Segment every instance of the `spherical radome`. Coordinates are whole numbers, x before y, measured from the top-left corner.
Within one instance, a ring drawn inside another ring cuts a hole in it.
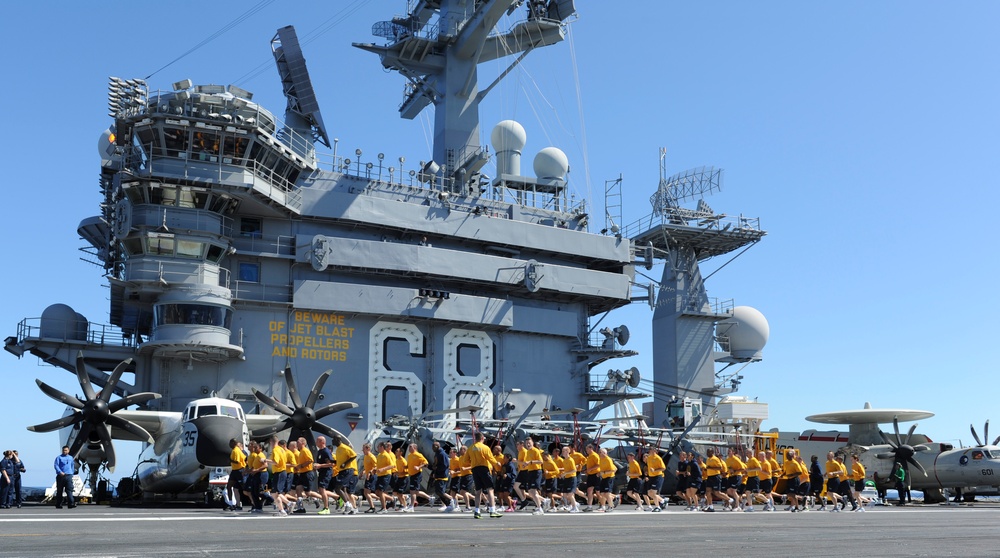
[[[491,142],[493,147],[496,152],[511,150],[519,151],[526,145],[526,133],[524,129],[517,121],[511,120],[505,120],[498,123],[493,129],[491,133]]]
[[[736,306],[733,311],[733,317],[719,322],[717,329],[717,335],[729,337],[730,353],[737,358],[759,358],[761,351],[767,343],[769,335],[769,325],[763,314],[754,308],[747,306]]]
[[[563,151],[555,147],[546,147],[539,152],[535,157],[533,163],[533,167],[536,177],[546,179],[563,179],[566,175],[569,169],[569,164],[568,159]]]

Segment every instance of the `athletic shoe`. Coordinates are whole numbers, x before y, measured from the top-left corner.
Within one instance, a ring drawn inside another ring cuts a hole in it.
[[[613,507],[608,507],[606,510],[607,513],[613,512],[615,508]]]
[[[329,508],[325,508],[323,509],[318,511],[317,514],[320,515],[330,515],[331,512],[330,512]]]
[[[533,514],[531,515],[543,515],[546,513],[541,509],[537,509],[531,513]]]
[[[862,507],[859,507],[855,510],[853,511],[860,512],[864,512],[866,511],[865,507],[861,506]]]
[[[380,514],[387,514],[388,512],[388,510],[384,508],[375,513]]]
[[[635,511],[644,511],[643,508],[643,506],[639,505],[637,507],[636,505]]]
[[[377,512],[377,509],[373,507],[371,507],[364,512],[364,513],[369,514],[373,514]]]
[[[584,512],[591,512],[593,511],[593,507],[588,505],[581,510]]]
[[[832,510],[829,511],[834,512],[838,513],[841,512],[840,508],[835,506]]]
[[[305,514],[308,512],[303,508],[297,508],[297,509],[292,512],[292,513],[297,514]]]
[[[473,517],[475,519],[481,519],[481,515],[479,511],[475,511]]]
[[[801,511],[796,507],[791,510],[792,513]]]
[[[581,512],[580,508],[576,507],[569,509],[569,513],[579,513]]]
[[[284,510],[278,510],[275,514],[276,516],[283,517],[287,517],[288,513]]]
[[[503,514],[497,511],[493,511],[488,515],[492,518],[498,518],[503,517]]]
[[[827,511],[827,507],[825,504],[821,506],[818,511]]]
[[[661,508],[659,507],[654,507],[652,510],[652,512],[660,512],[661,510]]]
[[[708,507],[703,510],[703,511],[708,512],[715,512],[714,507],[712,506],[708,506]]]
[[[745,507],[743,511],[748,513],[749,512],[755,512],[754,508],[752,507]]]

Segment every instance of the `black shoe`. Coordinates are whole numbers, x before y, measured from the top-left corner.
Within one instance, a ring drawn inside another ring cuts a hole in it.
[[[69,505],[68,506],[69,509],[72,509],[78,506],[75,504],[71,504]]]
[[[55,508],[57,509],[61,509],[64,507],[60,505],[56,505]]]

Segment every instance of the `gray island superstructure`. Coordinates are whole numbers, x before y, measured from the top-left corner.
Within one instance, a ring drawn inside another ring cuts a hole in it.
[[[589,208],[568,196],[566,155],[550,146],[532,157],[533,177],[520,168],[525,130],[515,121],[502,121],[491,130],[489,146],[480,144],[479,102],[531,49],[561,42],[573,5],[568,1],[528,2],[522,19],[503,32],[493,28],[522,5],[518,0],[411,2],[409,14],[374,26],[384,44],[356,44],[408,80],[400,115],[409,119],[433,105],[435,130],[432,160],[409,164],[359,152],[337,153],[322,117],[293,28],[279,29],[271,44],[287,104],[282,120],[254,102],[252,93],[237,87],[176,82],[170,91],[152,90],[143,80],[111,78],[109,97],[114,124],[102,138],[100,214],[82,221],[78,233],[89,242],[110,283],[110,326],[94,325],[62,303],[48,307],[40,319],[23,321],[4,348],[73,371],[81,351],[93,381],[104,386],[109,369],[133,357],[134,384],[113,386],[119,395],[151,390],[163,396],[147,405],[150,410],[179,411],[194,399],[214,394],[241,404],[246,413],[270,412],[258,404],[253,388],[287,403],[287,386],[279,372],[288,366],[302,387],[332,368],[325,396],[359,403],[355,412],[332,415],[323,421],[349,435],[356,447],[390,417],[473,405],[480,419],[516,417],[530,405],[556,413],[580,407],[592,415],[624,399],[651,395],[637,390],[638,375],[619,388],[609,383],[605,361],[635,355],[621,329],[599,326],[607,313],[637,300],[656,299],[652,290],[638,284],[635,266],[668,259],[670,288],[659,293],[657,314],[676,314],[662,330],[684,338],[685,374],[725,361],[714,333],[715,323],[734,319],[733,309],[710,309],[697,262],[757,241],[764,235],[756,220],[743,219],[732,229],[723,217],[666,203],[641,231],[589,232]],[[670,394],[714,396],[673,377],[652,390],[659,401]],[[485,88],[479,85],[477,65],[511,56],[510,67]],[[656,402],[647,419],[659,425],[667,412]],[[759,359],[759,348],[742,357],[728,356],[736,363]],[[442,428],[453,427],[458,417],[446,414]],[[495,159],[495,178],[482,172]],[[711,239],[712,250],[698,248]]]

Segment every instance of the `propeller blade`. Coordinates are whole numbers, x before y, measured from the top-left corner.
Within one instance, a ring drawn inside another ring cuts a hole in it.
[[[998,436],[993,442],[991,445],[995,446],[1000,445],[1000,436]]]
[[[161,394],[152,392],[142,392],[140,393],[133,394],[109,404],[109,409],[112,413],[132,405],[136,405],[144,403],[148,401],[158,399],[162,397]]]
[[[40,380],[36,379],[36,383],[43,393],[56,400],[75,409],[82,410],[84,407],[84,403],[77,398],[69,395],[61,391],[46,384]]]
[[[895,447],[895,446],[887,435],[880,429],[878,431],[880,437],[883,441],[884,443],[893,447]]]
[[[286,418],[272,425],[253,430],[252,434],[254,438],[261,438],[266,437],[289,428],[291,428],[292,424],[290,419]]]
[[[347,437],[347,436],[325,424],[317,422],[317,423],[313,425],[313,429],[330,438],[336,435],[341,439],[341,441],[349,447],[353,447]]]
[[[931,448],[927,446],[923,445],[916,445],[918,446],[913,446],[913,450],[916,452],[930,451]]]
[[[975,439],[977,447],[978,446],[982,446],[983,444],[974,428],[974,426],[970,424],[970,430],[974,439]]]
[[[353,402],[342,401],[330,404],[315,411],[315,415],[317,420],[329,415],[332,414],[349,409],[358,408],[357,404]]]
[[[898,422],[898,416],[894,416],[893,422],[896,444],[897,447],[903,445],[900,434]]]
[[[82,351],[78,352],[76,368],[77,377],[85,396],[86,400],[92,400],[96,398],[96,394],[90,381],[89,375],[87,373],[85,359]]]
[[[76,413],[45,423],[27,427],[27,430],[34,432],[49,432],[80,422],[83,418],[81,412],[74,412]]]
[[[914,423],[908,430],[906,439],[905,444],[909,445],[912,436],[917,426],[917,423]]]
[[[290,408],[282,403],[258,390],[255,388],[251,388],[252,392],[259,401],[279,412],[287,416],[291,416],[294,411]]]
[[[922,472],[924,476],[927,476],[927,473],[920,463],[911,457],[906,460],[911,464],[914,465]]]
[[[110,426],[124,430],[139,438],[144,440],[148,443],[153,443],[154,441],[153,437],[142,427],[132,422],[122,418],[112,415],[107,418],[106,424]]]
[[[989,420],[987,419],[984,425],[984,432],[983,439],[988,441],[989,439],[988,428],[989,430]]]
[[[324,385],[327,380],[332,373],[332,369],[324,372],[317,378],[306,402],[306,407],[313,408],[317,401]]]
[[[895,458],[895,453],[891,452],[883,452],[879,453],[876,453],[876,458],[881,459],[891,459]]]
[[[116,365],[107,383],[101,391],[100,397],[105,403],[109,403],[115,387],[117,386],[118,382],[125,370],[131,363],[133,359],[129,358]]]
[[[289,396],[295,408],[299,408],[303,406],[295,382],[294,377],[291,373],[290,367],[287,367],[281,372],[284,377],[289,394]]]
[[[113,472],[115,467],[116,461],[113,443],[110,434],[110,430],[106,424],[101,424],[96,426],[96,429],[102,443],[105,452],[107,467],[109,471]],[[109,417],[109,423],[111,417]]]
[[[70,448],[70,453],[74,458],[77,458],[84,444],[88,441],[89,435],[92,429],[92,425],[85,421],[81,421],[81,427],[73,443]]]

